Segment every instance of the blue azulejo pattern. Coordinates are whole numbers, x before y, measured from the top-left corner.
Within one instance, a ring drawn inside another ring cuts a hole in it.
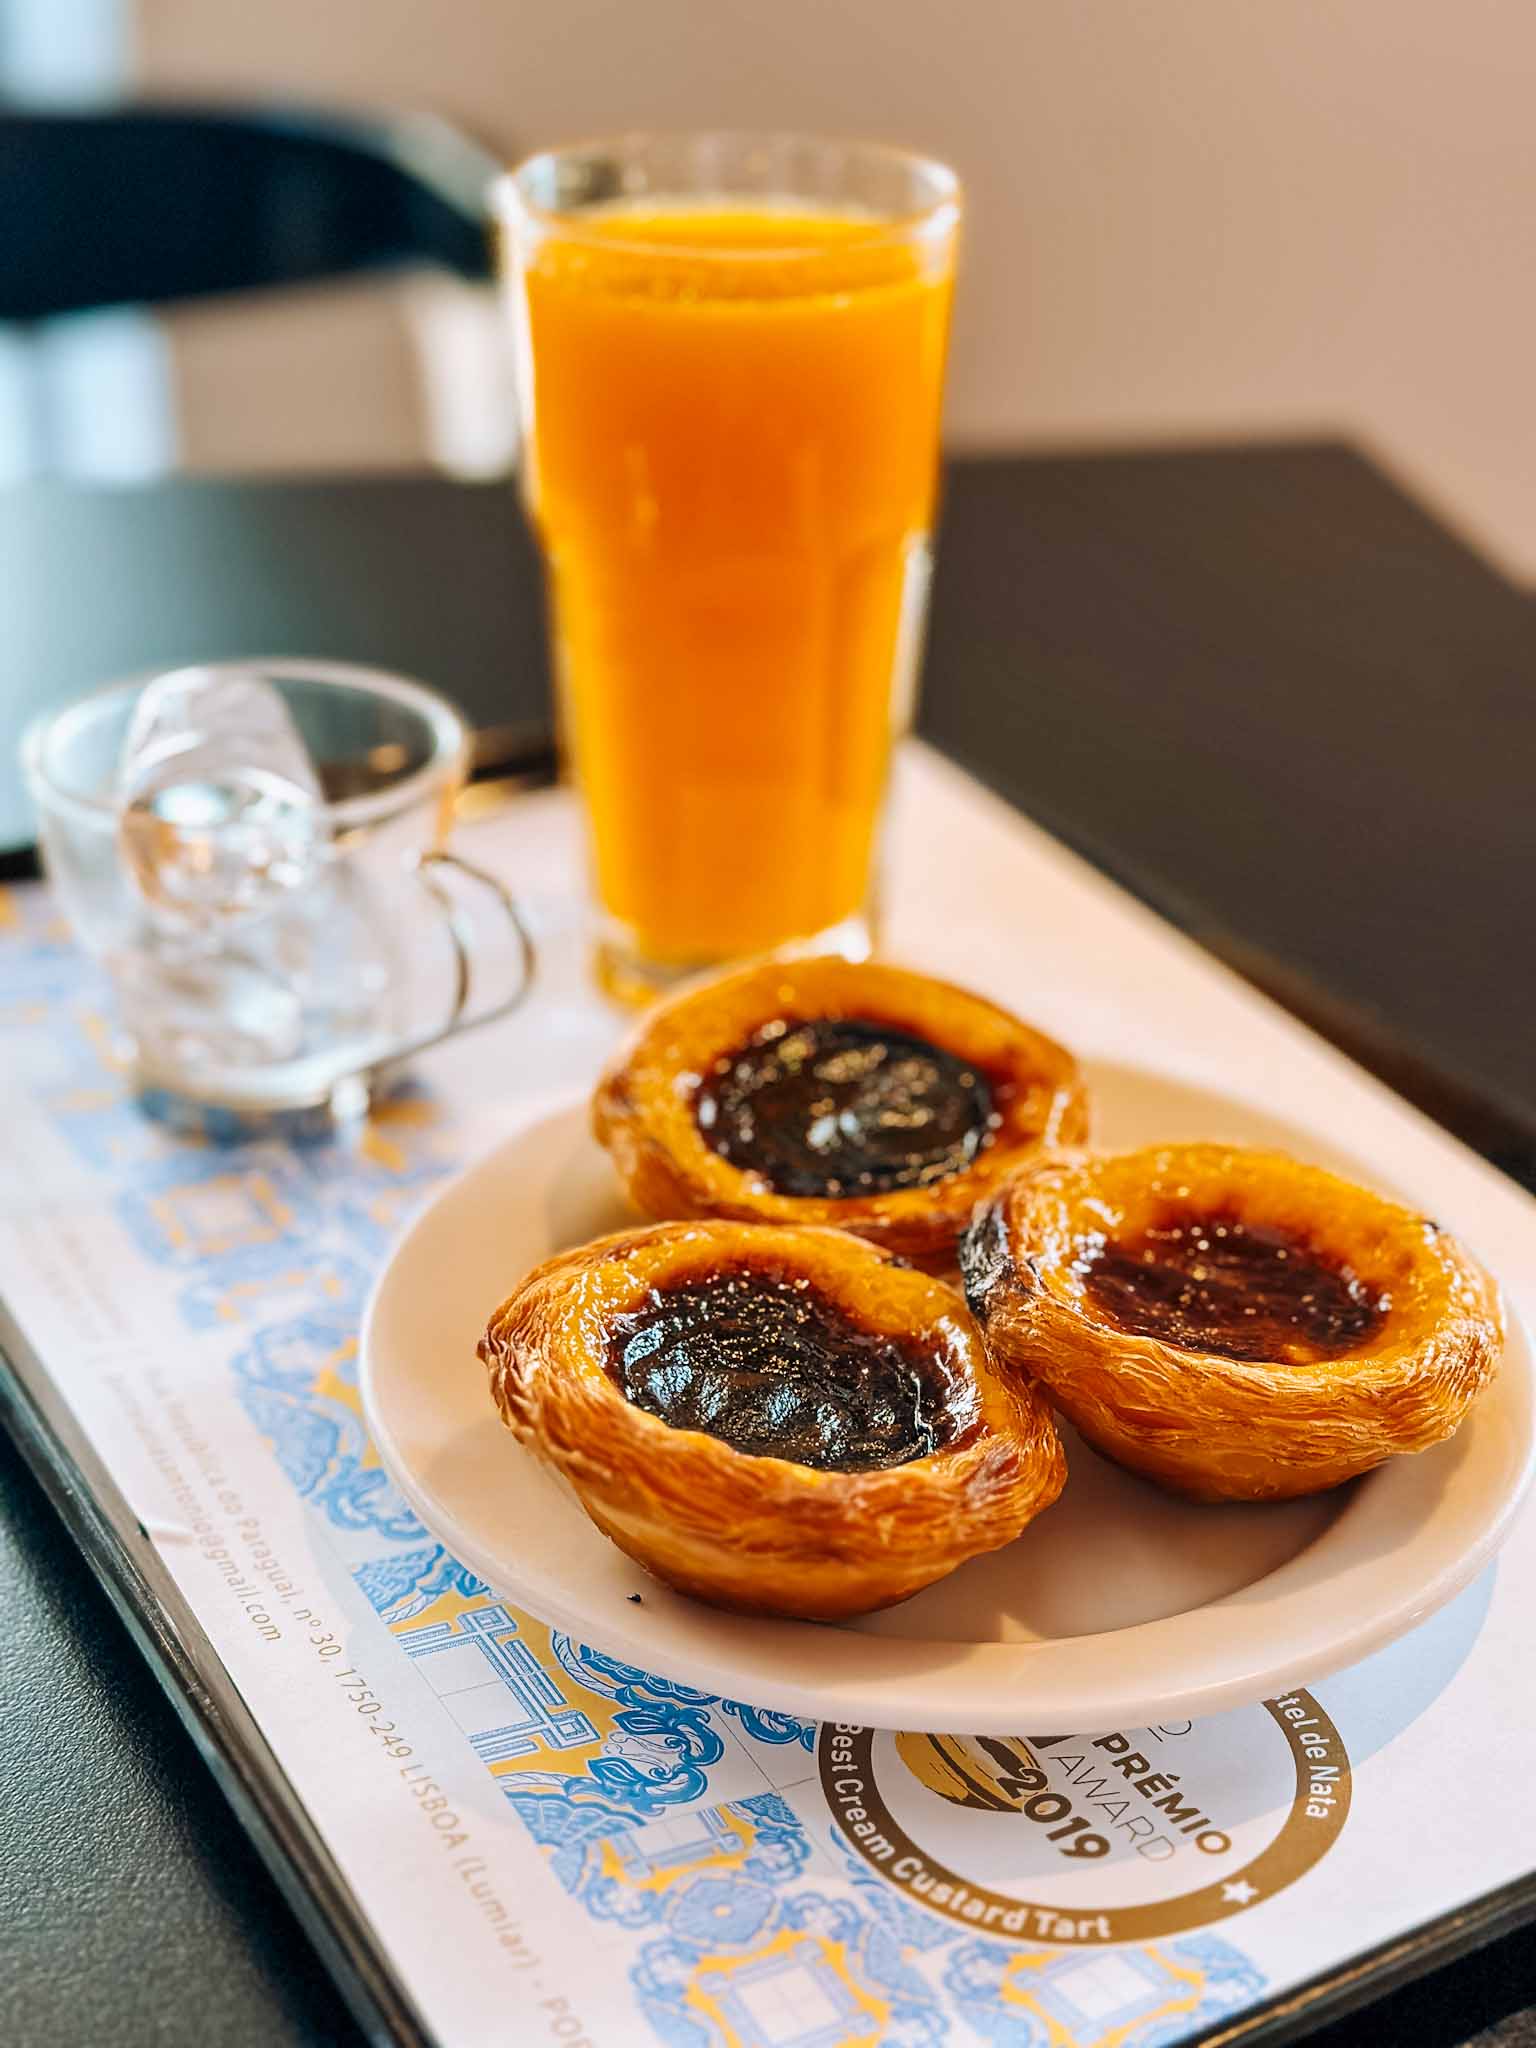
[[[765,1710],[665,1679],[573,1641],[568,1635],[556,1633],[551,1640],[555,1656],[574,1678],[627,1704],[645,1701],[672,1700],[700,1707],[716,1706],[755,1740],[774,1747],[797,1746],[809,1753],[814,1749],[815,1726],[790,1715]]]
[[[904,1959],[898,1946],[850,1900],[815,1891],[777,1896],[766,1911],[754,1897],[741,1908],[739,1941],[720,1931],[728,1915],[715,1912],[713,1927],[686,1910],[670,1917],[666,1936],[644,1946],[631,1969],[630,1978],[643,2010],[668,2048],[845,2048],[849,2042],[880,2042],[883,2048],[930,2048],[947,2037],[950,2025],[935,1991]]]
[[[1263,1974],[1241,1953],[1219,1937],[1201,1936],[1148,1947],[1090,1948],[1035,1954],[992,1940],[968,1941],[950,1956],[943,1981],[970,2026],[995,2048],[1050,2048],[1064,2039],[1082,2048],[1112,2043],[1137,2048],[1171,2048],[1253,2001],[1266,1984]]]
[[[912,1902],[905,1894],[879,1876],[865,1858],[855,1853],[841,1827],[829,1827],[827,1839],[844,1878],[902,1947],[917,1954],[949,1947],[962,1938],[963,1930],[941,1916]]]
[[[458,1656],[473,1643],[482,1653],[485,1665],[507,1699],[507,1709],[495,1725],[466,1731],[477,1754],[488,1765],[508,1762],[543,1751],[558,1752],[589,1747],[600,1738],[588,1714],[568,1702],[556,1681],[521,1638],[519,1623],[503,1606],[489,1604],[466,1611],[457,1621],[425,1624],[402,1637],[409,1655],[417,1662],[438,1656]]]
[[[357,1324],[355,1316],[345,1305],[327,1309],[313,1309],[304,1314],[267,1324],[255,1332],[249,1345],[235,1354],[231,1367],[242,1382],[300,1396],[309,1395],[326,1376],[349,1386],[356,1384]]]
[[[566,1890],[596,1919],[635,1929],[667,1924],[697,1928],[713,1925],[722,1940],[728,1927],[734,1941],[749,1939],[745,1926],[761,1900],[772,1902],[776,1889],[800,1875],[810,1855],[810,1844],[799,1818],[778,1794],[766,1793],[718,1807],[695,1807],[666,1819],[629,1827],[606,1836],[600,1827],[566,1837],[556,1848],[549,1866]]]
[[[451,1556],[443,1545],[429,1542],[421,1547],[383,1553],[357,1568],[353,1577],[374,1610],[391,1625],[414,1619],[445,1595],[454,1594],[471,1600],[490,1591],[483,1580]]]
[[[539,1652],[523,1639],[523,1622],[507,1605],[473,1595],[482,1588],[441,1550],[417,1547],[394,1561],[371,1561],[356,1574],[376,1605],[391,1616],[397,1642],[419,1665],[488,1766],[520,1765],[497,1777],[504,1796],[538,1841],[553,1849],[610,1834],[708,1799],[711,1769],[725,1756],[726,1742],[713,1695],[645,1672],[556,1631]],[[444,1593],[467,1595],[450,1618],[409,1623]],[[521,1759],[545,1757],[553,1767],[522,1766]]]
[[[195,1271],[218,1280],[247,1271],[251,1253],[265,1258],[278,1249],[290,1257],[311,1247],[324,1224],[309,1177],[292,1162],[267,1156],[254,1163],[240,1162],[238,1156],[200,1150],[173,1160],[164,1160],[132,1190],[118,1197],[118,1215],[141,1251],[154,1262]]]
[[[773,1745],[796,1744],[808,1753],[814,1753],[816,1725],[786,1714],[758,1709],[736,1700],[722,1700],[721,1705],[723,1713],[737,1720],[746,1731],[758,1741]]]
[[[375,1462],[365,1427],[351,1402],[324,1387],[327,1378],[343,1388],[356,1382],[354,1322],[346,1315],[321,1313],[264,1327],[232,1361],[239,1399],[255,1426],[269,1439],[280,1466],[296,1492],[321,1511],[336,1529],[371,1533],[391,1542],[420,1543],[428,1533],[387,1475]]]
[[[279,1245],[252,1252],[243,1260],[226,1262],[218,1276],[206,1275],[189,1280],[177,1299],[181,1318],[192,1330],[216,1330],[256,1321],[274,1310],[294,1310],[307,1306],[346,1314],[351,1330],[357,1329],[372,1279],[367,1268],[345,1254],[331,1253],[320,1256],[298,1256],[291,1245]]]
[[[645,1670],[578,1642],[565,1632],[553,1632],[550,1646],[559,1664],[578,1684],[627,1706],[671,1700],[687,1707],[702,1707],[712,1703],[716,1695],[643,1671]]]
[[[679,1891],[671,1902],[670,1922],[675,1936],[682,1941],[691,1941],[711,1953],[744,1946],[755,1939],[775,1914],[775,1895],[771,1888],[744,1878],[701,1877]]]
[[[0,1001],[0,1026],[22,1028],[37,1023],[75,1044],[81,1035],[80,1013],[99,1010],[109,995],[106,977],[74,946],[64,922],[44,889],[25,888],[0,891],[0,933],[4,933],[4,978]],[[91,1077],[100,1081],[99,1062],[90,1067]]]
[[[722,1757],[725,1748],[705,1709],[664,1701],[652,1705],[624,1707],[616,1713],[599,1755],[588,1760],[579,1778],[524,1772],[502,1784],[505,1796],[540,1841],[561,1840],[572,1823],[568,1816],[603,1811],[609,1829],[628,1826],[705,1798],[709,1785],[708,1769]]]

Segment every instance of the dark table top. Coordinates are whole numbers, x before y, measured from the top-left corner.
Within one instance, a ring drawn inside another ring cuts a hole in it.
[[[1373,1065],[1523,1179],[1536,1186],[1536,1067],[1528,1021],[1536,996],[1536,827],[1525,787],[1536,759],[1536,608],[1359,456],[1336,444],[1159,455],[961,462],[950,474],[921,728],[928,737]],[[0,1441],[0,2040],[25,2048],[70,2044],[348,2044],[361,2038],[230,1811],[16,1453]],[[0,620],[0,674],[26,673],[32,696],[63,695],[148,664],[258,651],[331,654],[413,670],[457,695],[486,727],[489,758],[536,761],[547,749],[548,715],[535,562],[505,489],[404,478],[353,483],[175,484],[130,494],[29,491],[0,499],[0,551],[19,599]],[[1536,1938],[1520,1931],[1314,2037],[1331,2048],[1391,2043],[1535,2045]]]

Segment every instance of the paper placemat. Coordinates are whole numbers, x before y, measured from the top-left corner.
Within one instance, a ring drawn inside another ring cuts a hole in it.
[[[1522,1907],[1536,1839],[1536,1781],[1518,1768],[1536,1689],[1536,1521],[1525,1515],[1499,1565],[1411,1638],[1314,1687],[1198,1724],[1061,1733],[1027,1726],[1008,1743],[802,1722],[651,1675],[549,1628],[497,1596],[433,1541],[381,1470],[362,1425],[355,1379],[359,1313],[395,1233],[422,1200],[547,1093],[587,1083],[620,1027],[586,988],[572,884],[580,857],[570,800],[547,792],[466,833],[463,847],[518,888],[538,929],[541,987],[520,1017],[433,1054],[353,1138],[294,1145],[179,1139],[138,1113],[114,1067],[105,992],[35,887],[0,896],[0,1110],[13,1162],[0,1206],[0,1286],[12,1323],[13,1404],[56,1463],[74,1459],[116,1531],[119,1585],[262,1836],[311,1885],[374,2024],[407,2041],[777,2048],[954,2042],[1013,2048],[1139,2048],[1284,2030],[1318,2009],[1293,1996],[1308,1983],[1344,1997],[1374,1951],[1383,1970],[1434,1960],[1436,1948]],[[1129,1059],[1293,1113],[1337,1133],[1476,1247],[1527,1315],[1536,1307],[1536,1204],[953,769],[915,747],[902,760],[891,840],[888,950],[1005,1001],[1086,1055]]]

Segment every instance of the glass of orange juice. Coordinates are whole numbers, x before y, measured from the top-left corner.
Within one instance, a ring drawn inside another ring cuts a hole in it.
[[[614,993],[637,1001],[702,968],[776,948],[868,950],[877,831],[893,742],[909,716],[926,599],[944,362],[960,206],[958,180],[945,166],[884,147],[791,136],[722,134],[631,137],[534,156],[500,182],[497,205],[518,348],[526,495],[547,561],[564,744],[585,802],[600,921],[599,973]]]

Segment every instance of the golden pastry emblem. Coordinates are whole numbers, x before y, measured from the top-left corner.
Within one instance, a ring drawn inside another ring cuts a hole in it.
[[[821,1785],[849,1848],[917,1902],[979,1931],[1062,1945],[1144,1941],[1196,1929],[1259,1904],[1310,1870],[1337,1837],[1349,1810],[1352,1775],[1340,1733],[1312,1695],[1299,1691],[1197,1724],[1181,1721],[1105,1734],[999,1738],[893,1734],[836,1722],[822,1725],[818,1753]]]

